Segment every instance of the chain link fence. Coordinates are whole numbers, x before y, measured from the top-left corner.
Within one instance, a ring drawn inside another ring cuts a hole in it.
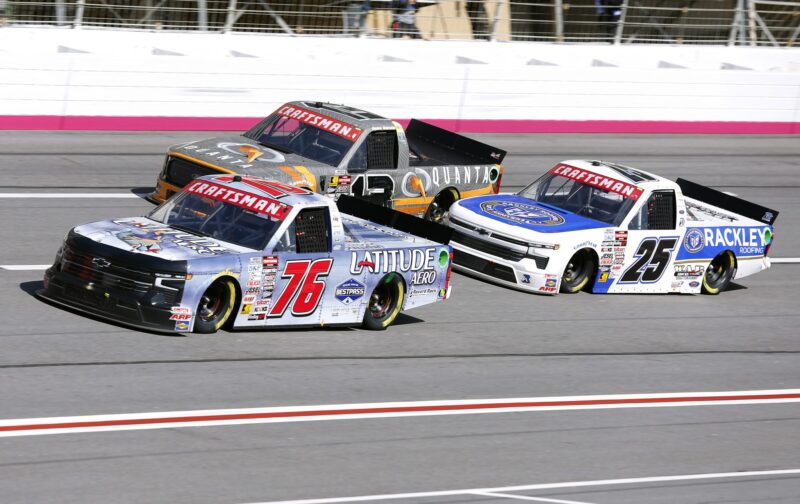
[[[544,1],[486,0],[255,0],[0,0],[0,25],[46,25],[124,29],[257,32],[296,35],[383,37],[419,37],[427,39],[454,39],[542,41],[573,43],[584,42],[627,44],[635,43],[696,44],[765,46],[795,46],[800,36],[800,0],[548,0]]]

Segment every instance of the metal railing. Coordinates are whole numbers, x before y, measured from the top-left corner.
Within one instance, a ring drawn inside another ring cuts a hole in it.
[[[800,0],[554,0],[532,1],[500,0],[417,0],[412,29],[398,29],[398,16],[402,10],[396,0],[100,0],[0,0],[0,25],[52,25],[74,27],[100,27],[120,29],[228,31],[307,35],[387,37],[414,36],[430,39],[522,40],[533,41],[574,42],[700,44],[766,46],[795,46],[800,38]]]

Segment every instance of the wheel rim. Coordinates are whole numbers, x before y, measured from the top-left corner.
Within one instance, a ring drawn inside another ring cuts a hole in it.
[[[568,286],[574,286],[581,282],[586,273],[587,266],[586,268],[585,254],[581,253],[572,257],[564,271],[563,280]]]
[[[705,276],[706,285],[714,290],[721,285],[724,281],[727,273],[726,262],[725,262],[728,258],[727,254],[723,254],[714,258],[707,268]]]
[[[224,297],[225,291],[222,284],[214,284],[202,297],[198,309],[198,316],[204,321],[210,321],[215,319],[223,311],[224,305]]]
[[[389,283],[382,283],[374,290],[370,298],[369,307],[369,311],[372,316],[377,319],[384,317],[391,307],[393,302],[393,297]]]

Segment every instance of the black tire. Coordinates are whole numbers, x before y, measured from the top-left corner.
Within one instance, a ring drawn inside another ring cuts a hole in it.
[[[441,223],[449,212],[449,209],[455,201],[461,198],[455,188],[447,188],[438,194],[429,205],[424,215],[424,219],[432,222]]]
[[[236,308],[236,289],[233,280],[229,278],[223,278],[212,283],[203,295],[197,307],[194,328],[194,332],[207,334],[215,332],[224,326]]]
[[[567,264],[561,278],[560,292],[565,293],[577,293],[591,284],[596,274],[597,268],[595,257],[593,253],[590,249],[582,249],[573,255]]]
[[[368,305],[364,315],[363,326],[368,329],[375,330],[383,330],[393,323],[402,308],[405,290],[405,286],[400,276],[394,273],[388,273],[376,286],[372,292],[368,301]]]
[[[714,258],[707,268],[703,277],[702,286],[702,291],[704,294],[715,295],[726,289],[735,274],[736,268],[734,255],[729,251],[725,251]]]

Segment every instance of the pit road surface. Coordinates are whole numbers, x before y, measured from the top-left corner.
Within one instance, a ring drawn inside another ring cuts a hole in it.
[[[41,284],[41,271],[0,269],[0,301],[4,318],[0,331],[0,420],[81,416],[375,403],[644,394],[800,389],[799,301],[800,264],[786,263],[739,281],[720,296],[531,296],[453,274],[453,299],[407,312],[385,333],[352,329],[240,332],[174,337],[134,331],[45,305],[31,295]],[[589,409],[352,419],[59,434],[0,438],[0,502],[137,502],[235,503],[390,494],[393,502],[498,502],[665,503],[734,502],[797,503],[800,499],[800,478],[796,472],[769,472],[800,469],[800,406],[797,402]],[[503,190],[516,190],[562,159],[586,158],[616,161],[673,178],[683,177],[780,210],[771,257],[800,257],[800,144],[796,137],[567,135],[471,135],[509,151]],[[87,193],[142,194],[152,187],[168,144],[213,134],[177,134],[4,132],[0,140],[0,193]],[[118,198],[0,198],[1,266],[50,264],[66,231],[76,224],[113,217],[140,215],[153,207],[139,197]]]

